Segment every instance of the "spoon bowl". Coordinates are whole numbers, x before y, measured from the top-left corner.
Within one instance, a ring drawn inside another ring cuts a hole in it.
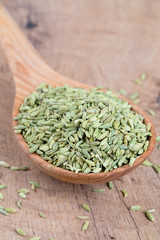
[[[54,87],[58,86],[62,86],[67,84],[73,87],[86,88],[92,88],[92,87],[69,79],[59,74],[50,68],[41,58],[26,38],[12,18],[2,4],[0,4],[0,32],[1,36],[0,40],[2,49],[7,59],[15,84],[16,93],[14,102],[12,115],[13,121],[13,126],[17,126],[17,122],[13,119],[18,115],[20,106],[23,102],[25,97],[29,95],[35,90],[37,86],[44,82]],[[144,117],[144,123],[146,124],[150,123],[152,136],[150,137],[150,141],[149,146],[146,152],[145,152],[136,159],[132,167],[125,165],[107,173],[102,172],[97,174],[93,173],[86,174],[82,173],[77,173],[54,166],[43,159],[39,155],[35,154],[30,154],[29,149],[26,142],[21,134],[15,134],[16,139],[21,146],[26,155],[32,160],[34,164],[47,174],[57,179],[67,182],[81,184],[91,184],[108,182],[116,179],[128,173],[140,165],[150,155],[154,148],[155,142],[155,130],[153,125],[146,113],[144,113],[142,109],[135,105],[129,100],[122,96],[118,97],[122,99],[128,101],[129,104],[132,105],[132,110],[140,114]]]

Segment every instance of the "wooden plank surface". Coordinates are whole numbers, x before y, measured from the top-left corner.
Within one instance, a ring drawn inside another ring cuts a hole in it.
[[[58,72],[72,79],[92,85],[100,85],[112,88],[118,91],[122,88],[126,90],[128,95],[134,92],[139,92],[141,101],[140,106],[146,111],[151,107],[156,113],[156,117],[151,117],[156,128],[157,135],[160,135],[160,42],[160,0],[151,1],[143,0],[128,1],[120,0],[111,1],[107,0],[79,0],[75,1],[67,0],[36,0],[32,1],[22,0],[1,0],[21,27],[29,39],[45,60]],[[7,216],[0,215],[0,240],[18,240],[23,238],[16,234],[15,229],[22,228],[28,235],[22,239],[28,239],[32,236],[40,236],[42,240],[47,240],[53,237],[59,240],[133,240],[139,240],[160,239],[160,178],[151,167],[141,166],[130,174],[114,182],[114,190],[109,190],[106,184],[95,185],[76,185],[58,181],[46,175],[36,168],[27,158],[19,147],[14,139],[11,123],[11,112],[14,95],[14,84],[6,62],[2,54],[0,54],[0,160],[7,161],[12,165],[19,166],[30,165],[30,170],[26,172],[15,172],[1,168],[3,175],[0,179],[0,184],[7,184],[7,188],[2,190],[4,195],[4,201],[0,200],[0,205],[16,208],[17,194],[18,189],[24,187],[30,188],[29,181],[33,180],[40,183],[41,187],[36,193],[31,190],[27,197],[22,203],[23,209]],[[82,221],[76,219],[80,215],[89,215],[91,224],[86,232],[81,232]],[[144,217],[144,210],[156,208],[154,224]],[[139,77],[145,71],[147,78],[140,87],[133,83],[133,79]],[[158,165],[160,152],[156,147],[149,160]],[[132,212],[127,209],[131,206],[137,204],[144,208],[139,212]],[[81,203],[89,203],[92,212],[86,213],[81,207]],[[105,193],[95,193],[91,191],[95,188],[105,188]],[[120,189],[126,189],[129,197],[123,198]],[[47,217],[44,219],[39,217],[39,212],[43,212]]]

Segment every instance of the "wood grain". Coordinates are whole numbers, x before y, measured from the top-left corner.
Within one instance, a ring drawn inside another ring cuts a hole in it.
[[[153,108],[156,112],[156,117],[152,118],[158,135],[160,131],[158,126],[160,114],[160,72],[158,64],[160,60],[160,41],[159,25],[160,15],[159,11],[160,5],[159,1],[135,1],[131,3],[124,1],[65,1],[37,0],[30,2],[26,0],[22,1],[14,1],[4,0],[3,2],[24,30],[28,37],[46,61],[58,72],[72,79],[91,85],[100,85],[118,90],[122,87],[129,93],[138,91],[142,101],[140,105],[146,112],[148,108]],[[43,239],[48,239],[53,236],[57,239],[116,239],[133,240],[154,238],[158,239],[160,235],[160,210],[160,195],[159,190],[160,182],[159,177],[152,168],[140,167],[132,173],[114,182],[114,189],[111,191],[107,189],[106,184],[101,184],[95,188],[106,188],[105,193],[100,194],[92,192],[93,185],[86,186],[63,183],[53,179],[39,171],[25,156],[14,140],[11,127],[11,112],[14,95],[13,82],[4,58],[1,55],[0,74],[1,78],[0,85],[0,151],[1,159],[9,162],[14,165],[30,165],[31,170],[27,172],[14,172],[4,169],[1,183],[8,184],[8,189],[2,191],[6,199],[0,205],[14,207],[17,196],[16,191],[21,187],[29,187],[29,181],[34,180],[41,183],[42,188],[35,193],[31,192],[27,199],[23,201],[23,210],[9,216],[0,216],[1,239],[21,239],[13,230],[18,227],[23,228],[29,236],[38,235]],[[90,214],[90,225],[86,233],[80,231],[82,222],[76,219],[77,216],[86,214],[79,205],[84,202],[90,204],[92,210]],[[151,208],[156,208],[155,223],[149,222],[144,216],[143,212],[137,213],[128,211],[128,206],[138,204],[142,206],[144,210]],[[135,85],[132,80],[143,72],[147,72],[147,78],[141,87]],[[157,165],[159,153],[156,149],[150,158]],[[122,188],[127,189],[129,196],[124,200],[120,192]],[[47,219],[42,219],[38,216],[40,210],[47,215]]]

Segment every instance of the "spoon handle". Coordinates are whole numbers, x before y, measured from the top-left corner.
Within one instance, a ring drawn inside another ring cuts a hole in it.
[[[57,73],[53,70],[45,63],[31,44],[27,39],[8,12],[0,2],[0,39],[1,47],[8,61],[10,69],[12,73],[16,86],[16,93],[19,88],[23,89],[28,87],[33,89],[42,82],[51,83],[51,79],[53,81],[53,85],[58,84],[62,85],[62,80],[65,84],[66,79],[62,76]],[[23,98],[24,94],[28,95],[23,92]]]

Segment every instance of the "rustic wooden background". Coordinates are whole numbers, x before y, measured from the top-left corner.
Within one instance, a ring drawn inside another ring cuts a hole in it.
[[[121,0],[76,0],[36,0],[32,1],[26,0],[1,0],[8,9],[29,39],[45,60],[58,72],[72,79],[92,85],[99,85],[112,88],[118,91],[123,88],[130,94],[137,91],[140,95],[141,101],[140,105],[146,112],[148,108],[154,109],[157,117],[151,117],[156,128],[156,132],[160,135],[160,17],[160,0],[140,0],[129,1]],[[35,167],[24,154],[14,139],[11,123],[11,112],[14,96],[14,84],[4,57],[0,53],[0,160],[6,161],[15,166],[29,165],[31,170],[26,172],[15,172],[1,168],[3,175],[0,180],[0,184],[7,184],[7,188],[2,190],[4,195],[4,201],[0,200],[0,205],[16,208],[17,190],[22,187],[30,188],[29,183],[30,179],[39,183],[42,187],[35,192],[31,191],[22,203],[23,209],[7,216],[0,215],[0,240],[19,240],[23,238],[15,233],[15,228],[21,228],[27,233],[26,240],[33,236],[40,236],[42,240],[49,240],[52,236],[57,240],[139,240],[160,239],[160,178],[151,167],[141,166],[130,174],[114,182],[114,190],[109,190],[106,184],[95,185],[76,185],[58,181],[46,175]],[[82,221],[76,218],[80,215],[90,215],[90,225],[86,232],[81,232]],[[146,219],[142,211],[155,208],[155,223],[153,223]],[[145,71],[147,78],[140,87],[133,83],[133,79],[140,76]],[[155,164],[159,164],[159,154],[157,146],[149,159]],[[132,212],[127,209],[134,204],[142,205],[143,210],[139,212]],[[89,203],[92,212],[86,213],[81,207],[81,203]],[[93,193],[92,188],[106,188],[104,193]],[[124,199],[120,191],[125,188],[128,192],[128,197]],[[43,219],[39,217],[39,212],[43,212],[47,217]]]

